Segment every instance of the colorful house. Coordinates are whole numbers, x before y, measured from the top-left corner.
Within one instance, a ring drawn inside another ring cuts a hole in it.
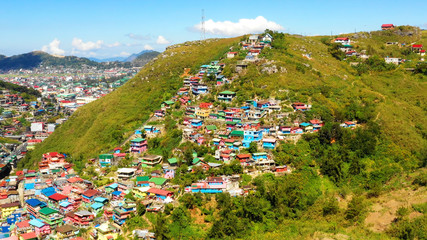
[[[162,199],[163,200],[164,200],[168,197],[172,198],[173,196],[173,192],[165,190],[155,188],[151,188],[147,190],[147,193],[151,195],[150,196]]]
[[[192,192],[211,193],[219,193],[225,191],[227,187],[227,183],[224,178],[220,177],[209,177],[204,181],[194,183],[189,187],[185,188],[187,192]]]
[[[38,238],[35,232],[28,232],[30,233],[25,233],[20,235],[19,239],[22,240],[37,240]]]
[[[10,215],[21,206],[19,202],[11,202],[13,203],[8,203],[0,205],[1,214],[1,218],[4,219],[8,217]]]
[[[71,225],[65,224],[67,225],[63,225],[56,228],[56,236],[55,236],[57,240],[68,240],[74,238],[72,237],[76,237],[79,232],[79,230],[75,227]]]
[[[100,225],[95,227],[96,233],[90,234],[92,235],[94,239],[103,240],[114,240],[118,238],[120,230],[109,223],[108,222],[104,222],[104,223]]]
[[[232,100],[236,95],[236,93],[231,91],[223,91],[218,94],[218,100],[220,101],[231,102]]]
[[[32,219],[29,223],[34,229],[35,232],[38,237],[40,237],[48,235],[51,233],[51,229],[50,225],[38,219]]]
[[[269,158],[268,157],[267,153],[263,152],[259,152],[261,153],[254,153],[252,154],[252,158],[256,161],[264,160],[265,158],[265,160]]]
[[[263,148],[266,149],[273,149],[277,146],[276,145],[277,140],[273,138],[267,138],[262,140],[263,144]]]
[[[383,29],[381,30],[389,30],[394,29],[394,25],[392,24],[382,24],[381,28]]]
[[[191,122],[191,126],[194,128],[197,128],[198,129],[202,127],[203,123],[203,121],[198,119],[193,119],[189,122]]]
[[[99,157],[99,162],[101,167],[106,167],[111,166],[111,165],[114,160],[114,155],[112,154],[100,154]]]
[[[262,139],[263,134],[262,131],[258,130],[245,130],[244,133],[244,140],[242,141],[243,145],[243,147],[247,148],[249,147],[251,142],[256,141],[261,141]]]
[[[46,203],[43,202],[37,199],[29,199],[25,201],[26,205],[26,208],[29,213],[34,217],[38,217],[38,211],[47,206]]]
[[[82,198],[83,202],[89,203],[93,201],[93,200],[96,196],[100,195],[100,192],[96,190],[92,189],[89,189],[82,193]]]
[[[136,138],[132,140],[131,141],[131,152],[136,153],[141,153],[147,150],[147,143],[146,139],[142,138]]]
[[[88,226],[93,220],[95,216],[94,215],[94,214],[88,211],[84,210],[79,210],[81,211],[71,212],[67,213],[66,216],[65,221],[72,224],[80,226]]]
[[[40,219],[50,225],[51,228],[53,228],[58,225],[62,224],[62,223],[64,216],[58,212],[58,211],[48,207],[45,207],[39,211],[39,215]]]

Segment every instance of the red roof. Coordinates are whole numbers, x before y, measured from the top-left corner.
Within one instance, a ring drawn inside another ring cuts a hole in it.
[[[51,199],[56,201],[60,201],[68,198],[67,196],[57,193],[54,194],[48,197]]]
[[[425,53],[426,50],[420,50],[421,53]]]
[[[31,232],[29,233],[25,233],[20,235],[22,239],[23,238],[24,240],[29,239],[37,239],[37,236],[35,232]]]
[[[239,159],[245,158],[249,158],[252,156],[249,154],[240,154],[236,156],[238,157],[236,158],[241,158]]]
[[[69,181],[67,182],[73,183],[80,182],[84,182],[82,181],[84,180],[79,177],[73,177],[66,180]]]
[[[25,220],[27,221],[23,221],[16,223],[16,226],[19,228],[25,228],[30,227],[29,221],[31,220]]]
[[[228,52],[228,54],[237,54],[237,52]]]
[[[321,122],[321,121],[317,119],[310,120],[310,123],[313,124],[320,124]]]
[[[158,195],[165,196],[173,194],[173,192],[165,190],[155,188],[151,188],[146,192],[151,193]]]
[[[207,103],[203,102],[199,104],[199,107],[202,108],[208,108],[213,105],[211,104],[213,103]]]
[[[336,38],[335,41],[340,40],[348,41],[349,39],[350,38],[346,38],[342,37],[343,38]]]
[[[96,190],[90,189],[86,191],[82,194],[88,197],[92,197],[98,194],[99,192]]]
[[[387,27],[394,27],[394,25],[392,24],[382,24],[381,28],[382,26],[382,28]]]
[[[414,48],[423,48],[423,45],[421,44],[415,44],[411,46]]]

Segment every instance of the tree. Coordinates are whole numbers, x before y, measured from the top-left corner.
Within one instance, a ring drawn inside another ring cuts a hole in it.
[[[161,240],[165,240],[170,239],[169,234],[169,229],[167,224],[167,220],[162,212],[159,212],[156,218],[156,223],[154,227],[154,231],[156,238],[157,239]]]
[[[347,220],[351,220],[353,221],[360,217],[364,210],[364,208],[363,197],[359,196],[354,196],[352,200],[351,200],[345,213],[345,217]]]
[[[172,213],[171,217],[173,222],[173,226],[177,228],[178,230],[178,239],[181,239],[182,237],[182,232],[189,224],[190,220],[191,220],[187,209],[186,209],[182,206],[177,207]]]
[[[249,153],[254,153],[258,152],[258,149],[257,142],[253,141],[254,142],[251,142],[249,147],[248,150]]]
[[[137,204],[137,215],[141,216],[145,214],[146,210],[146,209],[145,205],[141,203],[138,201]]]

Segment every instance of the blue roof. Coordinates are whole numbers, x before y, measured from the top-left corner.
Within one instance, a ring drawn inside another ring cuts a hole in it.
[[[42,188],[41,193],[48,197],[56,193],[56,190],[52,187],[48,187],[48,188],[43,189]]]
[[[113,192],[112,193],[112,194],[117,196],[121,195],[122,192],[120,191],[115,191]]]
[[[26,183],[25,185],[25,189],[34,189],[35,185],[35,183]]]
[[[106,187],[114,189],[118,188],[118,184],[117,183],[113,183],[107,186]]]
[[[103,203],[109,200],[106,198],[101,197],[97,197],[93,200],[96,202]]]
[[[41,205],[46,205],[45,203],[37,199],[29,199],[25,201],[26,203],[32,207],[35,207]]]
[[[29,224],[36,227],[40,228],[44,226],[45,225],[41,220],[37,219],[32,219],[34,220],[29,221]]]
[[[63,201],[65,202],[61,202],[59,205],[62,207],[69,207],[67,206],[71,205],[71,203],[67,201]]]
[[[104,205],[101,203],[95,202],[97,203],[92,204],[91,207],[92,208],[96,210],[102,208]]]
[[[312,125],[309,123],[304,122],[299,125],[306,127]]]

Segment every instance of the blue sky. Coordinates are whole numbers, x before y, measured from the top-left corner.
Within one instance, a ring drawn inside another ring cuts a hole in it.
[[[0,53],[8,56],[38,50],[43,50],[55,54],[100,57],[125,56],[145,49],[164,50],[166,46],[187,41],[200,39],[200,32],[196,29],[201,20],[201,9],[205,10],[207,38],[237,36],[246,33],[254,33],[268,27],[283,32],[309,35],[326,35],[362,31],[379,30],[381,23],[392,23],[396,25],[411,25],[427,28],[427,1],[415,1],[405,2],[376,0],[366,1],[254,1],[250,0],[244,1],[181,1],[105,0],[101,1],[95,0],[51,0],[24,1],[18,0],[0,1]]]

